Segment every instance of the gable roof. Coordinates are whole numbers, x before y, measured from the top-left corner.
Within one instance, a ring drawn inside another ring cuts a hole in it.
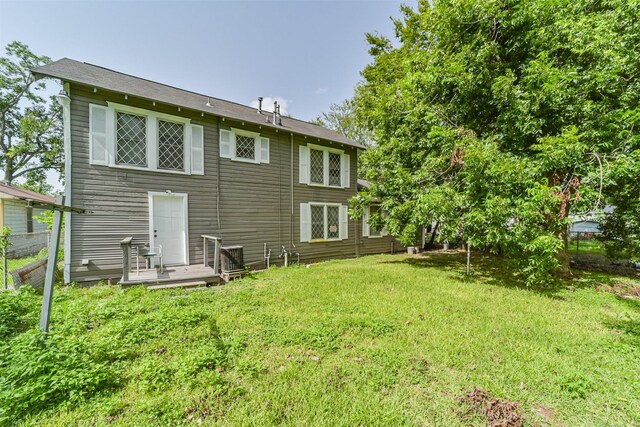
[[[33,191],[14,186],[0,180],[0,198],[16,198],[27,201],[38,201],[49,204],[54,204],[56,200],[55,201],[55,197],[38,193]]]
[[[36,78],[51,77],[71,82],[122,93],[130,95],[228,118],[247,122],[340,143],[358,148],[365,148],[356,142],[327,128],[307,122],[289,117],[282,117],[282,125],[274,125],[266,122],[266,118],[272,115],[268,113],[258,114],[256,108],[200,94],[115,71],[95,65],[76,61],[68,58],[64,58],[31,70]]]

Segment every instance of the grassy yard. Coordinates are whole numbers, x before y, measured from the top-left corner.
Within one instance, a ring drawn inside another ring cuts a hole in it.
[[[60,288],[55,295],[51,344],[58,354],[43,353],[42,360],[63,364],[59,372],[70,392],[51,379],[62,392],[49,394],[53,408],[39,401],[32,408],[14,407],[14,415],[22,424],[51,426],[92,425],[233,425],[384,426],[417,425],[439,426],[488,425],[480,415],[465,415],[467,408],[458,398],[478,386],[499,398],[518,403],[525,425],[596,426],[640,426],[640,301],[616,296],[612,291],[640,285],[629,279],[584,273],[580,278],[545,290],[527,289],[500,267],[501,259],[474,257],[474,276],[464,277],[463,255],[434,254],[423,256],[378,256],[322,263],[305,268],[272,269],[215,290],[147,292],[143,287],[124,289],[118,287]],[[31,356],[19,349],[29,342],[28,332],[12,337],[15,363],[28,364]],[[39,383],[21,380],[12,399],[30,395]],[[26,296],[26,305],[38,306]],[[59,355],[71,351],[73,358]]]
[[[569,251],[571,255],[582,254],[605,254],[605,250],[601,241],[595,240],[582,240],[578,242],[577,240],[571,240],[569,244]]]

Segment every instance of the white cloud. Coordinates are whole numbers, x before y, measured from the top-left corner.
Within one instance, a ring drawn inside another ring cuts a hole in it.
[[[328,90],[329,89],[320,87],[320,88],[315,89],[313,92],[313,94],[318,95],[324,94],[328,92]]]
[[[280,107],[280,114],[284,116],[288,114],[288,105],[289,101],[287,99],[278,96],[274,97],[264,97],[262,104],[262,111],[273,112],[274,101],[276,101]],[[257,109],[258,107],[258,99],[251,102],[250,106]]]

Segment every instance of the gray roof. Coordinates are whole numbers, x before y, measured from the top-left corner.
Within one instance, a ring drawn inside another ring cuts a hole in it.
[[[352,140],[327,128],[289,117],[282,117],[282,126],[266,123],[266,118],[269,113],[259,114],[255,108],[188,91],[126,74],[98,66],[64,58],[59,60],[31,70],[36,78],[51,77],[71,82],[122,93],[146,99],[223,117],[270,127],[325,140],[332,141],[359,148],[365,148]]]

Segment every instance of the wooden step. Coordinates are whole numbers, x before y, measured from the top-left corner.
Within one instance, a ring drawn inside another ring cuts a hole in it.
[[[203,281],[193,281],[189,282],[185,282],[167,283],[152,285],[147,286],[147,289],[151,291],[152,290],[173,289],[178,288],[193,288],[206,287],[207,282]]]

